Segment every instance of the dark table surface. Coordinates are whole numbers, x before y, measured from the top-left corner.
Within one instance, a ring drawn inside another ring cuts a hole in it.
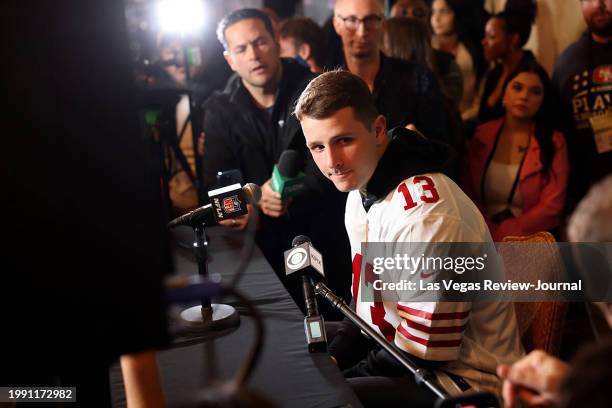
[[[310,354],[307,350],[303,322],[303,316],[257,247],[255,247],[247,268],[237,288],[255,303],[264,319],[265,337],[262,354],[249,382],[250,387],[265,394],[281,407],[313,407],[360,406],[359,402],[339,371],[326,353]],[[171,345],[157,355],[166,400],[169,406],[173,406],[204,388],[213,378],[220,380],[230,378],[242,363],[254,338],[254,322],[242,306],[237,305],[230,299],[224,299],[224,303],[234,304],[241,315],[239,328],[214,340],[181,336],[175,336]],[[241,256],[245,255],[244,234],[216,227],[208,229],[210,262],[209,271],[211,277],[218,273],[224,282],[230,282]],[[187,228],[178,228],[174,234],[174,245],[173,254],[176,274],[189,275],[197,273],[197,267],[190,248],[193,232]],[[110,370],[113,406],[121,407],[126,405],[121,375],[117,363]],[[171,324],[173,332],[177,328],[177,324]]]

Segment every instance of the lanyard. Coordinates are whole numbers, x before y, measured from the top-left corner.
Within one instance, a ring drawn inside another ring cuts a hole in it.
[[[504,126],[502,125],[499,129],[495,140],[493,148],[487,160],[485,165],[485,169],[481,178],[480,188],[481,192],[482,202],[486,207],[486,197],[484,191],[485,178],[498,145],[501,134],[503,130]],[[519,167],[510,192],[507,201],[508,206],[510,206],[513,200],[518,184],[520,177],[521,172],[531,141],[531,130],[527,144],[527,147],[524,152],[520,162]]]

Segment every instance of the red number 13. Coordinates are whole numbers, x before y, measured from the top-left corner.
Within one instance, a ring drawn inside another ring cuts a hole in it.
[[[439,195],[436,189],[433,181],[429,177],[425,176],[417,176],[413,178],[413,184],[420,184],[423,190],[423,194],[419,198],[422,202],[429,203],[436,203],[439,199]],[[405,210],[409,210],[417,205],[410,194],[408,187],[406,183],[402,183],[398,188],[398,192],[402,193],[406,201],[406,205],[404,207]]]

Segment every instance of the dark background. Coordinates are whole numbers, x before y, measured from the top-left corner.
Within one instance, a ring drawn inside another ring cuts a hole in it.
[[[164,306],[161,299],[161,277],[170,267],[155,164],[149,154],[151,142],[144,137],[139,120],[139,103],[134,94],[123,2],[114,0],[8,1],[0,4],[0,25],[3,57],[0,166],[2,177],[0,228],[3,234],[0,314],[2,333],[0,385],[77,385],[77,399],[85,406],[106,405],[105,383],[108,363],[119,354],[162,344],[165,340]]]

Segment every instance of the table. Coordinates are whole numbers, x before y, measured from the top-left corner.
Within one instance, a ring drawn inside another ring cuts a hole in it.
[[[249,386],[270,396],[280,407],[331,407],[344,406],[361,407],[360,403],[344,379],[341,373],[326,353],[308,354],[303,325],[303,316],[257,247],[255,247],[251,260],[243,277],[238,285],[238,289],[255,302],[264,319],[266,337],[261,357],[249,382]],[[240,365],[253,339],[254,325],[252,318],[241,314],[241,322],[238,329],[223,337],[214,340],[182,342],[159,352],[157,356],[167,403],[171,407],[203,387],[214,370],[220,378],[229,378]],[[211,274],[220,273],[224,282],[229,282],[243,246],[243,234],[218,227],[207,229],[211,259],[209,270]],[[197,269],[189,246],[193,238],[191,229],[179,228],[174,235],[173,255],[176,274],[195,274]],[[111,370],[111,385],[114,408],[125,406],[125,399],[120,371],[116,363]],[[215,358],[212,363],[204,357],[205,349],[214,354]]]

